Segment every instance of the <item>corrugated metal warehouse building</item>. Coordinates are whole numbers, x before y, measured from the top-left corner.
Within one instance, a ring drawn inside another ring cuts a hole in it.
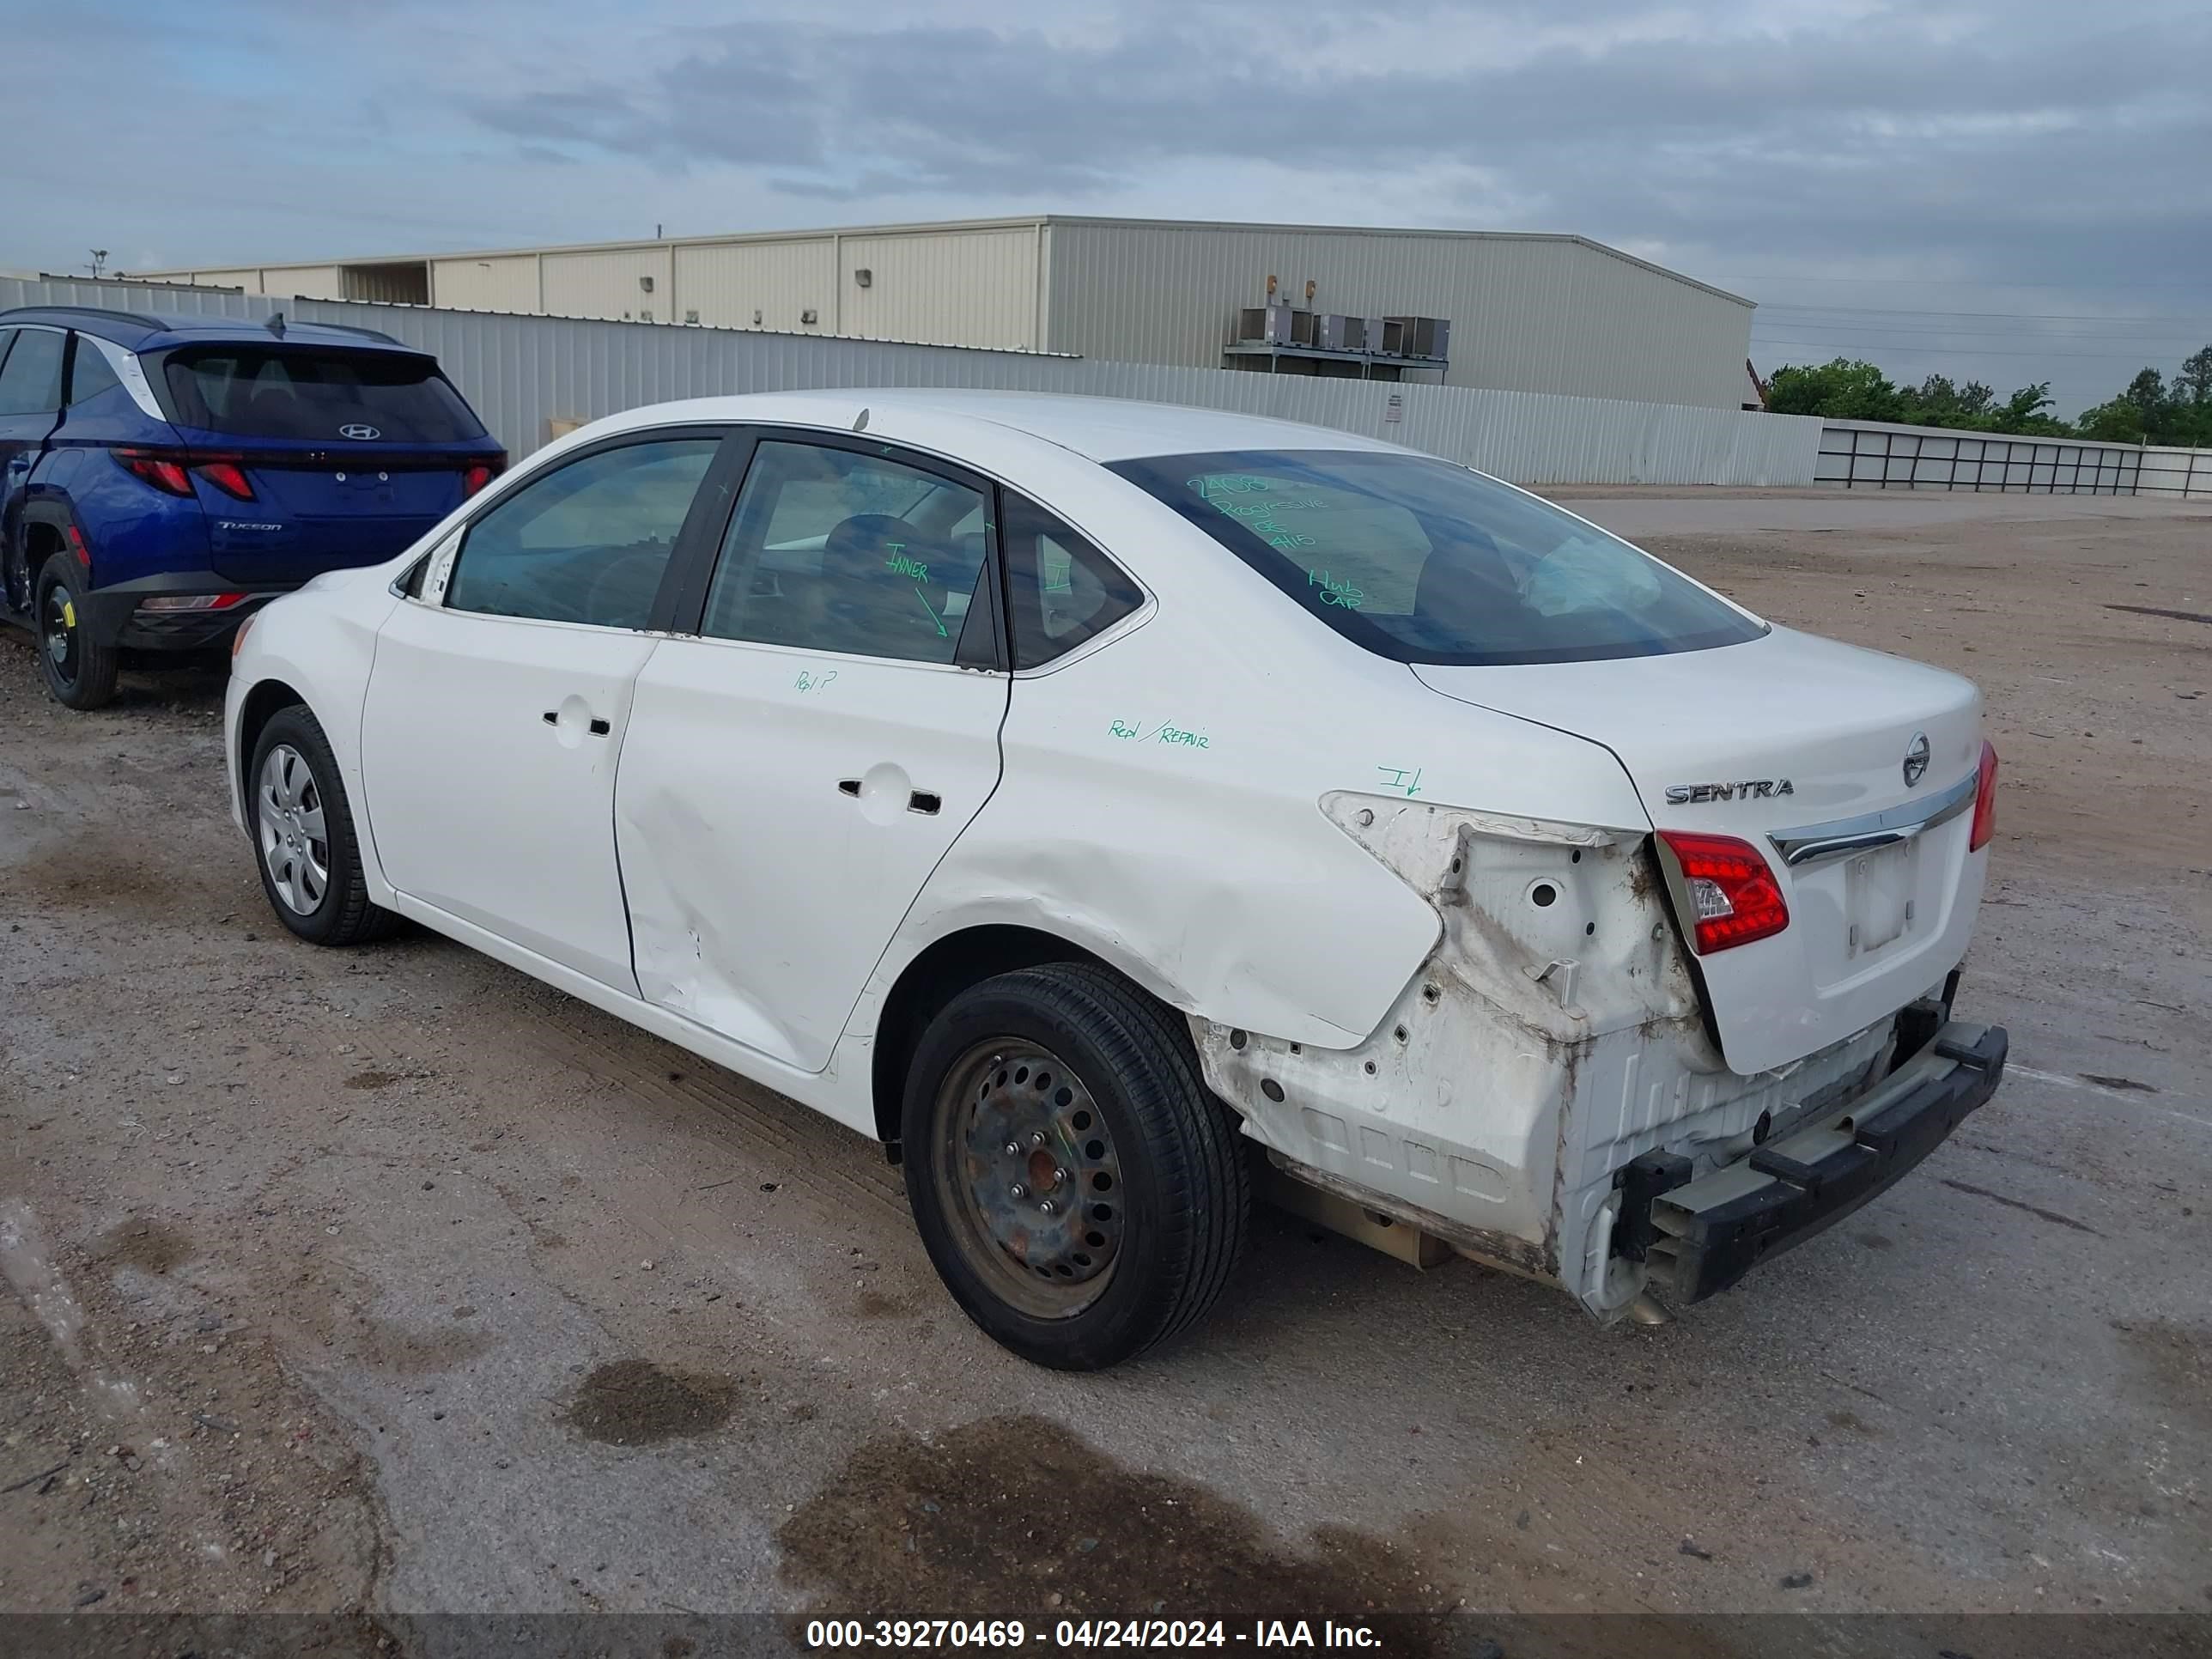
[[[1054,216],[754,234],[349,261],[133,273],[258,294],[1050,352],[1130,362],[1345,374],[1728,409],[1742,404],[1753,302],[1576,235],[1273,226]],[[1450,325],[1443,366],[1389,362],[1302,345],[1284,355],[1230,352],[1243,312],[1265,305],[1272,276],[1279,299],[1322,316],[1436,318]]]

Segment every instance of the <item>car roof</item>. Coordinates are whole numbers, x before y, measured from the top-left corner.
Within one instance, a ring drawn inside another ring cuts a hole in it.
[[[404,351],[423,355],[378,331],[334,325],[283,320],[280,332],[266,321],[216,316],[73,307],[30,307],[0,312],[0,328],[23,323],[41,323],[88,333],[136,351],[203,343],[302,343]]]
[[[981,422],[1030,434],[1098,463],[1183,453],[1273,449],[1405,452],[1401,447],[1343,431],[1228,411],[1080,394],[919,388],[858,388],[822,392],[786,392],[696,399],[633,410],[598,425],[602,431],[663,423],[674,417],[692,422],[778,422],[850,430],[864,410],[878,430],[892,416],[902,438],[956,440],[962,422]]]

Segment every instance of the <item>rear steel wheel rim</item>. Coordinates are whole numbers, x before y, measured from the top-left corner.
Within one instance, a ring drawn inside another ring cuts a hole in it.
[[[957,1249],[1000,1300],[1030,1317],[1071,1318],[1095,1304],[1111,1282],[1126,1231],[1121,1166],[1116,1145],[1091,1092],[1075,1073],[1048,1050],[1027,1039],[1000,1038],[974,1045],[949,1068],[939,1088],[931,1172]]]
[[[257,833],[265,871],[280,901],[297,915],[311,915],[320,907],[329,886],[329,854],[324,804],[318,782],[303,755],[289,744],[277,744],[265,758],[256,785]]]
[[[72,601],[68,590],[56,586],[47,594],[41,630],[45,651],[58,676],[65,683],[75,684],[78,648],[76,628],[69,619]]]

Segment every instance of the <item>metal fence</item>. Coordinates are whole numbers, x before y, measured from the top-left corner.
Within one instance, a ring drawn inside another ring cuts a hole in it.
[[[2185,499],[2212,499],[2212,450],[2170,447],[2147,447],[2142,453],[2136,494],[2177,496]]]
[[[255,296],[222,290],[106,282],[0,279],[0,305],[85,305],[262,319],[279,310],[293,319],[371,326],[434,354],[514,458],[546,442],[556,427],[652,403],[696,396],[793,389],[865,386],[952,386],[1080,393],[1209,407],[1297,421],[1401,442],[1523,483],[1804,484],[1812,482],[1822,425],[1809,418],[1515,391],[1323,380],[1014,352],[726,330]]]
[[[2027,493],[2136,495],[2147,453],[2141,447],[1967,432],[1885,423],[1830,421],[1823,427],[1814,481],[1854,488],[1990,491]],[[2212,458],[2209,458],[2203,479],[2212,485]]]

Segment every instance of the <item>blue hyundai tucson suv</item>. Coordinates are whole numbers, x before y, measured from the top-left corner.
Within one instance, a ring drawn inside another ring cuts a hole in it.
[[[53,696],[74,709],[96,708],[112,697],[119,665],[152,654],[220,651],[251,610],[325,570],[375,563],[400,551],[501,471],[507,457],[432,357],[376,331],[329,325],[60,307],[0,310],[0,610],[37,635],[41,668]]]

